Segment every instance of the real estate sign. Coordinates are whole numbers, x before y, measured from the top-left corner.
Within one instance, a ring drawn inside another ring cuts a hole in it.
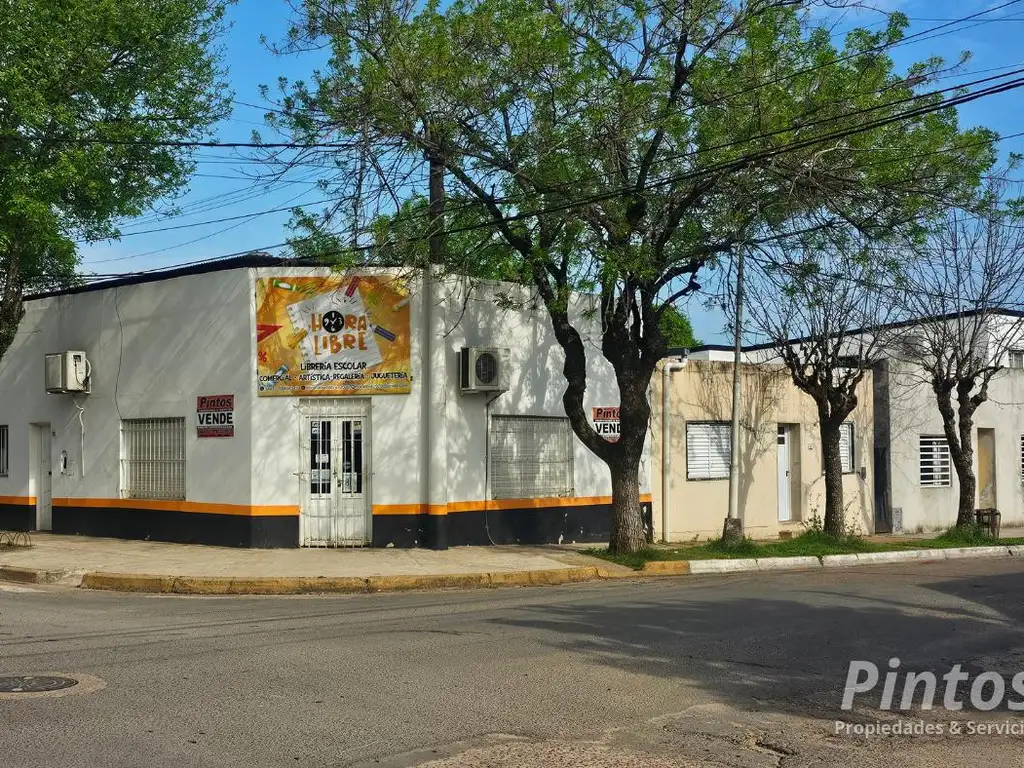
[[[198,438],[221,437],[234,437],[234,394],[225,395],[203,395],[197,397],[196,416],[197,434]]]
[[[592,419],[595,431],[606,440],[610,442],[618,442],[620,434],[620,407],[605,406],[592,408]]]
[[[259,396],[324,396],[402,394],[410,392],[411,382],[409,295],[403,281],[390,276],[372,275],[337,275],[328,277],[290,277],[257,279],[256,314],[258,389]]]

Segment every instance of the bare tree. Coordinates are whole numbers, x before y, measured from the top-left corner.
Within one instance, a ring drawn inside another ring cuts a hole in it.
[[[905,281],[891,295],[907,314],[921,319],[898,347],[898,355],[914,368],[909,374],[929,384],[935,395],[952,461],[959,481],[957,526],[969,525],[973,519],[977,482],[973,466],[973,429],[975,412],[989,397],[989,382],[1007,365],[1010,349],[1021,348],[1024,341],[1024,314],[1020,310],[1024,287],[1024,222],[1014,207],[1000,204],[1001,189],[990,187],[987,204],[979,210],[952,209],[927,242],[917,248],[917,257],[910,262]]]
[[[867,373],[875,366],[892,331],[897,311],[880,288],[880,269],[870,253],[859,251],[852,255],[844,245],[834,244],[823,251],[777,254],[755,261],[760,267],[748,286],[751,331],[767,340],[769,356],[783,361],[795,385],[816,403],[822,452],[825,493],[824,532],[839,537],[845,532],[841,448],[841,428],[858,404],[858,390]]]

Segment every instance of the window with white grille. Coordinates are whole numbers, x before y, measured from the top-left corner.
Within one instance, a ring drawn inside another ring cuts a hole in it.
[[[491,479],[491,497],[495,499],[512,498],[567,497],[574,495],[573,435],[568,419],[551,417],[496,415],[491,418],[488,447]]]
[[[843,474],[854,473],[854,426],[852,422],[845,422],[840,425],[840,447],[841,469]]]
[[[133,499],[185,500],[185,418],[154,418],[122,421],[122,497]]]
[[[922,435],[919,439],[919,451],[920,483],[922,487],[945,487],[951,485],[951,464],[948,443],[944,436]]]
[[[9,429],[8,425],[0,425],[0,477],[7,477],[9,473]]]
[[[686,430],[687,480],[704,480],[728,478],[730,472],[731,450],[731,425],[726,422],[687,422]]]

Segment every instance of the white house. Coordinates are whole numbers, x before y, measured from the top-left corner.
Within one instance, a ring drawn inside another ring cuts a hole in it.
[[[345,274],[257,255],[94,284],[29,299],[15,341],[0,363],[0,528],[253,547],[340,545],[408,546],[600,540],[608,535],[611,487],[606,467],[575,438],[562,409],[562,354],[545,311],[522,285],[471,285],[461,278],[426,282],[423,275],[382,271]],[[588,360],[587,410],[618,405],[614,374],[600,354],[597,320],[587,311],[592,297],[577,297],[572,314],[593,351]]]
[[[1004,367],[993,376],[987,399],[975,413],[973,431],[974,468],[977,481],[976,508],[998,508],[1004,526],[1024,526],[1024,313],[1014,311],[990,312],[983,314],[967,312],[947,317],[924,318],[881,326],[872,332],[885,334],[878,361],[871,373],[871,455],[860,457],[871,479],[870,504],[863,528],[877,532],[940,531],[956,523],[959,489],[956,472],[952,465],[935,395],[921,367],[907,360],[902,348],[924,324],[950,322],[978,322],[980,343],[987,347],[984,353]],[[745,363],[774,365],[779,361],[771,344],[745,346],[741,356]],[[691,360],[731,361],[733,353],[730,347],[708,346],[692,351]],[[805,475],[822,469],[805,467]],[[790,342],[796,346],[804,340],[795,338]],[[849,331],[849,336],[854,339],[860,331]]]

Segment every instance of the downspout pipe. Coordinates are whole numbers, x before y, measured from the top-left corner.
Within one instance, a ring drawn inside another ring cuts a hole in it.
[[[685,355],[678,360],[664,360],[662,367],[662,425],[661,510],[662,542],[668,543],[670,498],[671,490],[671,458],[670,397],[672,378],[672,374],[685,368],[687,360]]]

